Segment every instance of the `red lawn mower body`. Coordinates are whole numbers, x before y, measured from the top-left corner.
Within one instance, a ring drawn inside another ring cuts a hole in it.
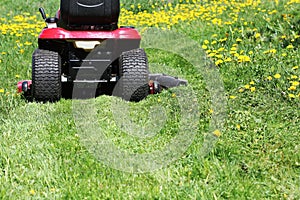
[[[69,97],[74,98],[73,88],[81,85],[83,91],[92,86],[92,96],[96,96],[100,94],[113,94],[131,101],[140,101],[148,95],[160,92],[161,88],[167,88],[175,86],[188,84],[185,80],[180,79],[161,74],[151,75],[149,73],[147,56],[143,49],[139,48],[141,37],[137,30],[132,27],[117,27],[120,9],[120,0],[61,0],[60,8],[55,17],[47,18],[44,10],[40,7],[40,11],[47,25],[42,31],[38,38],[38,47],[33,54],[32,59],[32,80],[22,81],[18,82],[18,91],[23,92],[25,96],[36,101],[56,101],[63,97]],[[162,87],[155,79],[166,80]],[[83,96],[77,97],[84,97],[87,93],[83,92]]]
[[[73,40],[90,40],[111,39],[121,39],[125,40],[127,39],[140,41],[141,37],[136,29],[132,28],[125,27],[121,27],[121,28],[115,30],[109,31],[72,31],[66,30],[62,28],[51,28],[43,29],[39,37],[40,40],[47,39],[51,39],[56,40],[54,39]]]

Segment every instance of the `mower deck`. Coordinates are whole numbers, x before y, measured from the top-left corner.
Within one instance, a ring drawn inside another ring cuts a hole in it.
[[[180,86],[186,86],[189,82],[186,80],[164,74],[149,74],[150,79],[148,83],[148,94],[156,94],[160,93],[163,89],[167,89]],[[31,91],[32,84],[32,80],[23,80],[18,82],[17,86],[18,88],[17,89],[18,93],[22,93],[26,99],[32,99],[32,89]],[[111,95],[112,93],[113,87],[105,91],[102,90],[101,92],[100,92],[94,88],[90,88],[92,89],[90,90],[93,93],[89,95],[84,95],[82,96],[91,97],[95,97],[101,94],[107,94]],[[84,90],[89,90],[87,86],[86,85],[82,87],[84,93]],[[68,94],[70,95],[64,97],[71,98],[72,98],[72,94]]]

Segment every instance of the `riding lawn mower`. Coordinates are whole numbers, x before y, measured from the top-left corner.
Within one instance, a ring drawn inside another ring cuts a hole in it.
[[[93,88],[93,92],[94,97],[100,94],[116,95],[130,101],[139,101],[145,98],[149,94],[155,94],[164,89],[181,85],[187,85],[187,81],[185,80],[163,74],[149,74],[147,55],[144,50],[140,46],[141,36],[135,28],[130,26],[118,26],[118,22],[120,11],[120,0],[60,0],[60,7],[55,16],[47,18],[44,9],[40,8],[39,10],[47,26],[43,29],[38,38],[38,49],[35,50],[32,56],[32,80],[27,80],[18,82],[18,92],[22,93],[27,98],[35,101],[50,102],[57,101],[63,97],[69,97],[74,98],[73,89],[79,85],[82,91],[85,95],[88,88]]]

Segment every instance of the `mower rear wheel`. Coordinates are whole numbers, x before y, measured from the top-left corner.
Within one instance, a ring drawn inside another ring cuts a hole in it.
[[[147,55],[143,49],[138,48],[133,50],[127,51],[122,53],[119,59],[119,73],[121,78],[119,84],[121,97],[126,100],[138,102],[145,98],[149,93],[149,88],[148,84],[149,78],[149,73]]]
[[[44,102],[50,101],[51,102],[58,101],[61,97],[61,60],[60,56],[57,52],[46,50],[41,49],[37,49],[33,54],[32,59],[32,95],[34,100]]]

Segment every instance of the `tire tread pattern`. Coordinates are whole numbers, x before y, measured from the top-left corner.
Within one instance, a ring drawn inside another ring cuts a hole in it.
[[[61,82],[61,60],[60,56],[57,52],[46,50],[40,49],[36,49],[32,57],[32,94],[35,101],[45,102],[49,101],[51,102],[58,101],[61,97],[61,89],[62,91]]]
[[[149,78],[148,61],[147,56],[144,50],[140,48],[127,51],[122,53],[119,60],[120,71],[121,81],[120,86],[121,84],[121,95],[123,99],[136,102],[140,101],[146,97],[149,93],[149,88],[148,84]]]

